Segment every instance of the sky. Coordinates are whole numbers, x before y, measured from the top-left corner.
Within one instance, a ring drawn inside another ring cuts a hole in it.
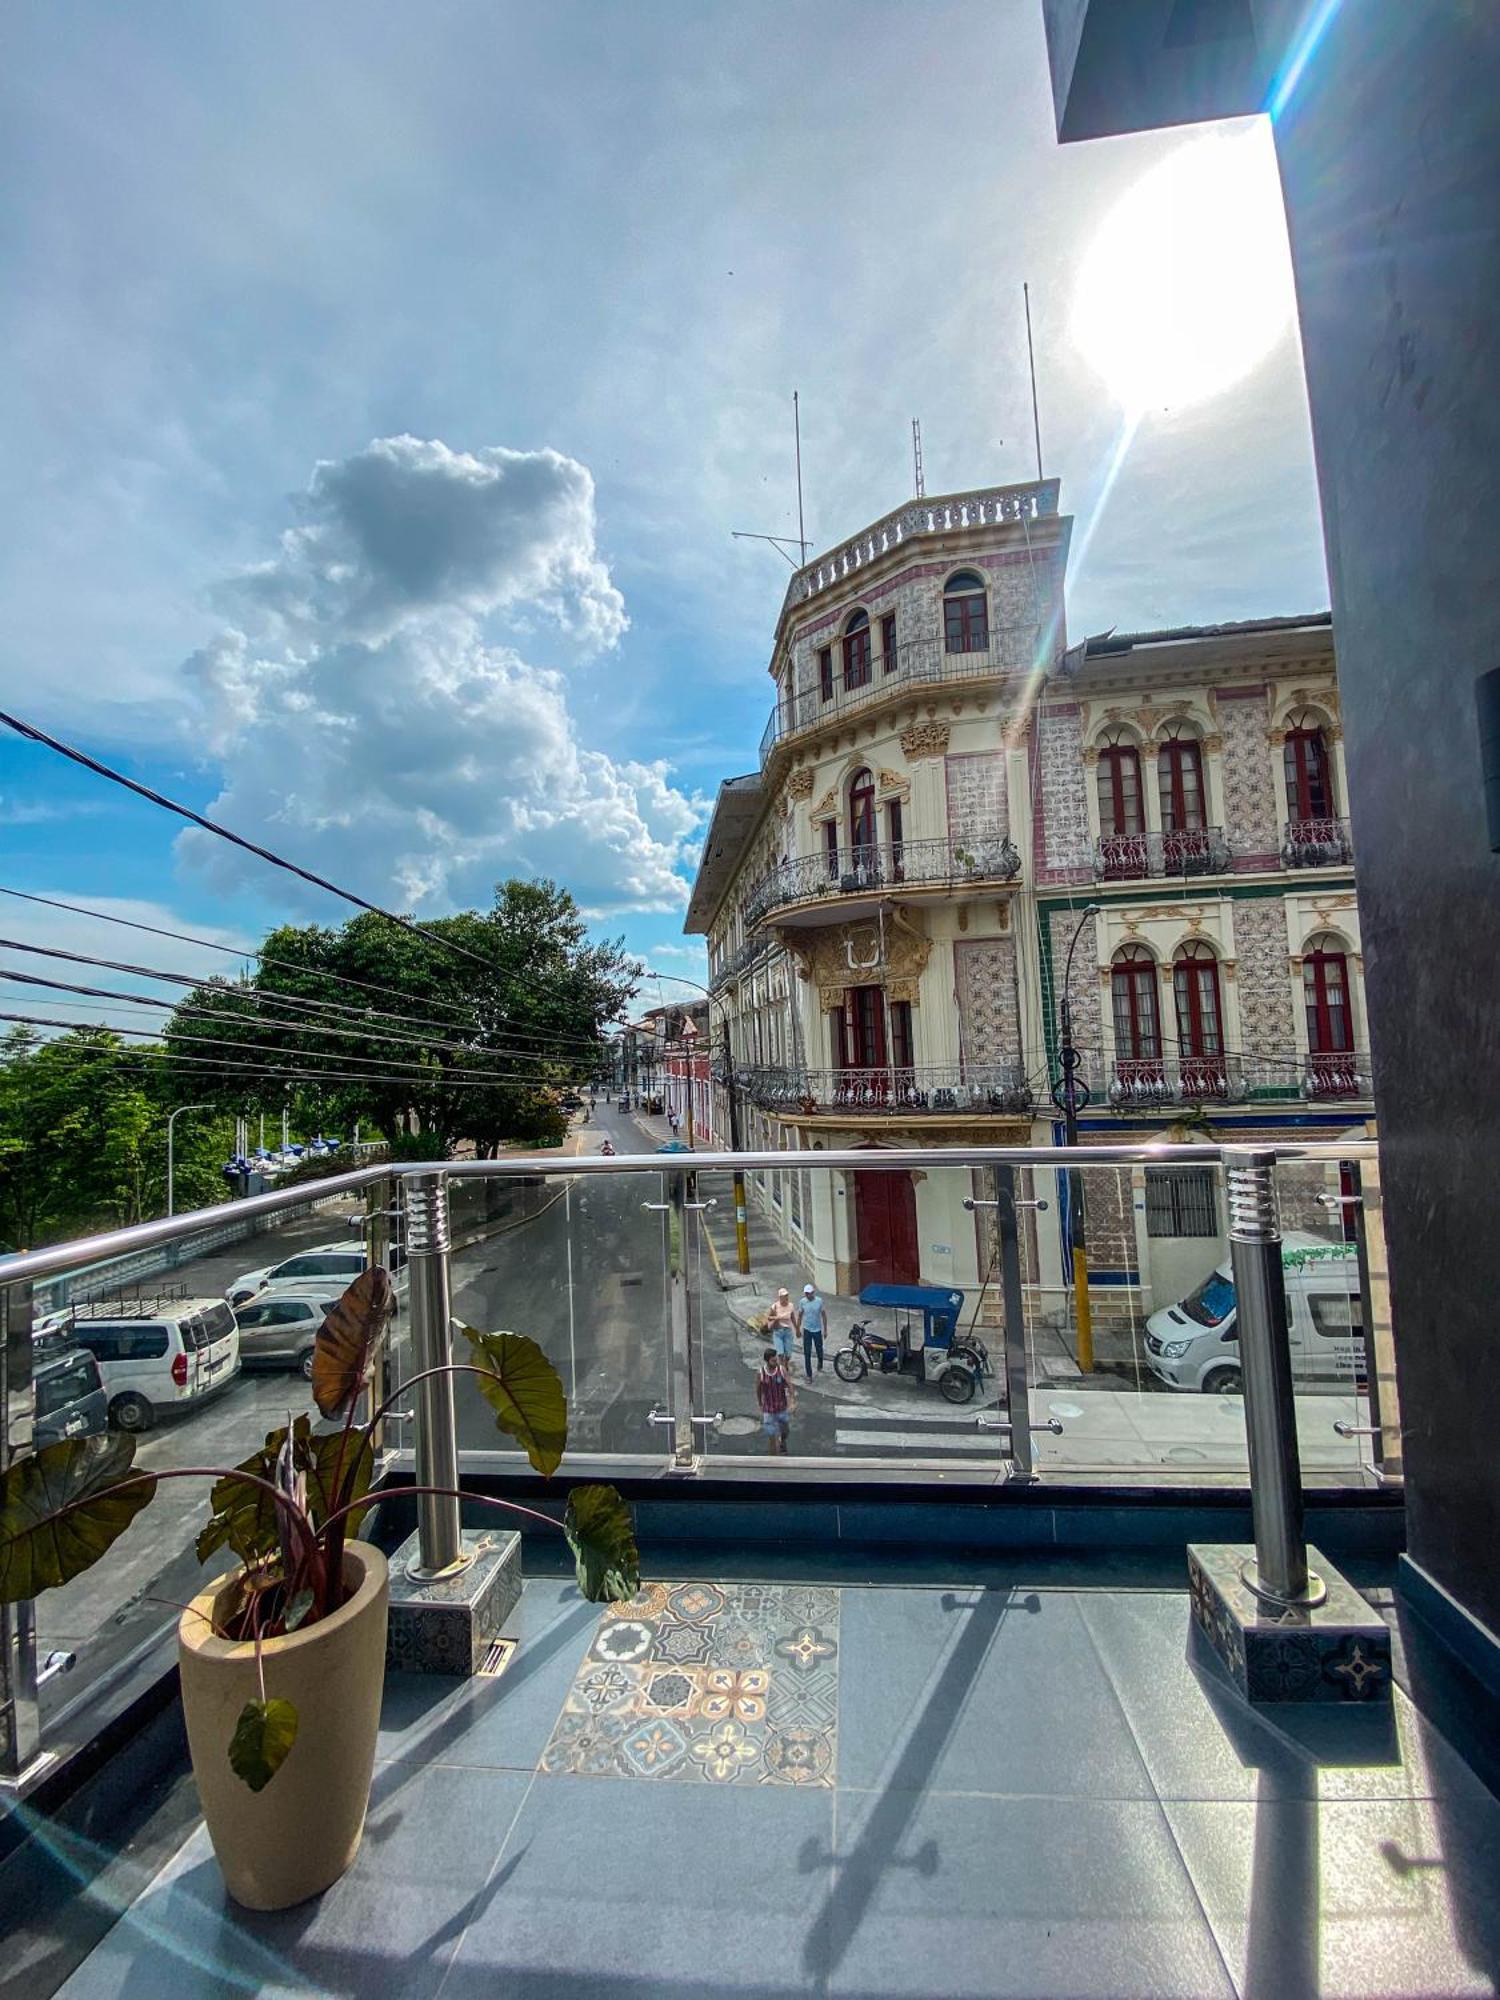
[[[422,916],[485,903],[502,876],[547,874],[572,889],[592,926],[664,972],[703,978],[703,950],[680,927],[707,811],[721,779],[752,768],[769,701],[768,648],[790,570],[774,548],[731,531],[796,535],[791,393],[800,392],[807,536],[823,550],[911,496],[910,418],[920,416],[929,495],[1035,475],[1021,284],[1030,283],[1045,468],[1076,521],[1067,608],[1070,634],[1306,611],[1328,603],[1311,447],[1274,156],[1266,120],[1058,147],[1038,0],[512,4],[510,0],[128,7],[12,0],[0,92],[0,598],[0,695],[6,708],[367,897]],[[280,920],[340,922],[344,907],[8,734],[0,744],[0,883],[241,945]],[[233,960],[0,897],[0,935],[194,971]]]

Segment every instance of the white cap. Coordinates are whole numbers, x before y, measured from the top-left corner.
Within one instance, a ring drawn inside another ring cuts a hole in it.
[[[804,1285],[803,1290],[804,1296],[810,1297],[815,1296],[815,1287],[810,1283]]]

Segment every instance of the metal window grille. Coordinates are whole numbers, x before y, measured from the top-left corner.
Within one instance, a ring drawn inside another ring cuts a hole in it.
[[[1145,1170],[1147,1237],[1218,1237],[1220,1230],[1214,1172],[1210,1167],[1177,1168],[1148,1166]]]

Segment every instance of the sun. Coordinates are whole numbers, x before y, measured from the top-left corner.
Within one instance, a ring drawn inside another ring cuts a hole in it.
[[[1078,348],[1131,418],[1154,408],[1181,409],[1221,393],[1246,376],[1272,347],[1294,312],[1294,295],[1283,211],[1269,123],[1258,121],[1240,131],[1197,138],[1184,144],[1139,179],[1112,209],[1085,255],[1074,300],[1071,333]]]

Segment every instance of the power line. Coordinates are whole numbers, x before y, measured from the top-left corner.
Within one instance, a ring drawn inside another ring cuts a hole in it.
[[[95,1060],[107,1055],[119,1060],[134,1060],[144,1064],[152,1060],[222,1071],[244,1072],[263,1080],[300,1079],[317,1083],[368,1086],[385,1083],[409,1089],[417,1079],[407,1076],[357,1074],[268,1066],[260,1063],[241,1064],[210,1057],[178,1055],[162,1045],[152,1029],[132,1029],[121,1026],[100,1030],[114,1036],[127,1035],[149,1040],[157,1045],[151,1050],[113,1049],[103,1046],[91,1048],[45,1044],[44,1048],[77,1060]],[[0,1011],[0,1021],[32,1027],[60,1029],[75,1033],[89,1024]],[[487,1078],[446,1074],[432,1079],[436,1088],[493,1089]],[[519,1080],[535,1087],[537,1079],[526,1078]]]
[[[145,1007],[173,1009],[173,1002],[155,997],[90,987],[0,968],[0,978],[35,987]],[[341,1051],[329,1052],[326,1058],[318,1051],[296,1050],[299,1059],[340,1061],[349,1064],[369,1062],[392,1069],[413,1070],[429,1078],[435,1073],[430,1066],[388,1057],[364,1058]],[[167,1023],[165,1032],[181,1040],[216,1044],[244,1052],[259,1051],[280,1055],[286,1051],[273,1045],[234,1041],[218,1036],[196,1035]],[[469,1076],[504,1083],[526,1082],[539,1086],[550,1079],[535,1072],[508,1072],[470,1069]],[[213,1009],[174,1008],[176,1015],[223,1024],[226,1020],[245,1022],[247,1017],[221,1014]],[[331,1029],[319,1023],[320,1032],[352,1034],[356,1031]],[[252,1021],[254,1026],[266,1028],[282,1025],[273,1021]],[[406,1038],[375,1035],[368,1039],[403,1042]],[[461,1055],[482,1054],[486,1051],[458,1049]],[[163,1028],[146,1031],[160,1040]],[[585,1068],[582,1063],[561,1067]]]
[[[468,1053],[476,1045],[436,1039],[429,1035],[404,1036],[382,1033],[366,1025],[369,1021],[397,1021],[416,1026],[424,1025],[412,1016],[387,1015],[379,1010],[348,1007],[335,1003],[225,981],[197,979],[193,976],[0,937],[0,948],[106,969],[186,987],[195,992],[209,991],[244,1000],[253,1007],[283,1007],[295,1013],[332,1013],[359,1023],[355,1029],[315,1021],[312,1025],[322,1032]],[[513,1047],[501,1041],[482,1044],[483,1052],[528,1061],[563,1060],[562,1052]],[[598,1054],[600,1039],[579,1038],[566,1046],[581,1053]],[[124,995],[87,988],[92,997],[136,1000],[138,996]],[[62,982],[32,981],[71,990]],[[148,1003],[163,1006],[173,1004],[153,997]],[[303,1026],[301,1021],[285,1021],[282,1025]],[[21,974],[3,974],[18,979]]]
[[[59,899],[0,886],[0,895],[61,910],[103,922],[246,959],[258,959],[261,964],[351,988],[392,997],[411,1005],[413,996],[396,989],[317,966],[260,953],[255,950],[125,918]],[[595,1046],[586,1035],[507,1024],[506,1034],[523,1040],[579,1047]],[[77,956],[79,961],[193,985],[213,984],[212,978],[194,979],[53,950],[49,955],[62,957]],[[430,998],[424,1004],[467,1017],[481,1034],[486,1032],[475,1007]],[[289,1002],[333,1008],[338,1004],[282,994],[270,988],[247,989]],[[388,1013],[388,1018],[410,1024],[423,1024],[421,1015]],[[495,976],[514,985],[519,983],[517,975],[494,966]],[[16,944],[16,948],[41,952],[42,946]],[[364,1010],[346,1009],[357,1014]],[[369,1010],[371,1014],[388,1010]]]
[[[489,974],[524,986],[527,982],[497,966],[486,957],[321,876],[185,806],[6,711],[0,710],[0,722],[25,738],[51,750],[87,770],[292,875],[368,913],[378,915],[408,933],[483,967]]]

